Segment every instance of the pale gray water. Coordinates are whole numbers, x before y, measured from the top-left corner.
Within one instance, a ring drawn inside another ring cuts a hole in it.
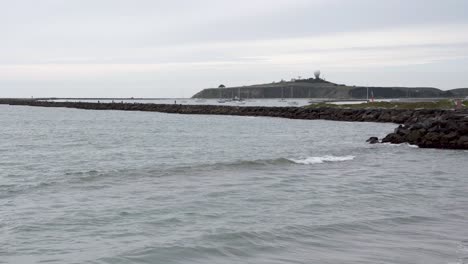
[[[182,98],[162,98],[160,99],[146,99],[142,100],[134,99],[121,100],[115,99],[88,100],[80,99],[68,99],[50,100],[57,102],[91,102],[112,103],[110,102],[119,103],[121,102],[126,103],[153,104],[170,104],[193,105],[211,105],[234,106],[238,106],[242,107],[247,106],[267,106],[272,107],[299,106],[303,106],[308,105],[312,102],[322,102],[329,99],[317,99],[297,98],[275,99],[246,99],[242,101],[223,101],[222,103],[217,99],[204,99]]]
[[[58,108],[39,108],[16,106],[0,106],[0,263],[329,263],[468,263],[468,151],[420,149],[404,145],[369,145],[364,142],[369,136],[382,136],[392,131],[396,125],[388,124],[293,120],[274,118],[178,115],[145,112],[93,111]]]
[[[210,105],[233,106],[245,107],[250,106],[284,107],[299,107],[309,105],[313,103],[318,103],[325,102],[333,104],[361,104],[366,102],[366,100],[347,100],[341,101],[331,98],[305,98],[263,99],[246,99],[242,101],[221,101],[218,99],[205,99],[183,98],[161,98],[159,99],[146,99],[142,100],[134,99],[103,99],[99,100],[91,99],[86,100],[84,99],[64,99],[50,100],[56,102],[90,102],[94,103],[98,102],[105,103],[127,103],[150,104],[169,104],[192,105]],[[406,102],[430,102],[444,99],[442,98],[396,98],[394,99],[376,99],[375,102],[390,102],[394,101],[397,102],[401,101]]]

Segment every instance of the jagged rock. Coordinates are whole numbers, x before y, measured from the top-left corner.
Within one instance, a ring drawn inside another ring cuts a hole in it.
[[[408,127],[402,126],[400,128],[399,126],[396,132],[398,134],[402,136],[406,136],[410,133],[410,129],[409,131]]]
[[[441,133],[434,132],[431,132],[427,133],[424,137],[424,138],[426,141],[435,142],[439,141],[441,135],[439,134]]]
[[[420,142],[424,134],[419,130],[414,130],[410,132],[406,137],[409,143],[413,143],[412,144]]]
[[[400,144],[405,142],[403,137],[400,135],[395,133],[391,133],[386,136],[386,137],[382,139],[382,143],[387,143]]]
[[[378,137],[371,137],[367,140],[365,141],[371,144],[374,144],[379,143]]]
[[[462,136],[458,139],[457,143],[459,146],[468,147],[468,136]]]
[[[448,134],[441,136],[444,138],[448,140],[449,141],[451,141],[459,136],[458,133],[459,132],[454,131],[452,132],[451,132]]]

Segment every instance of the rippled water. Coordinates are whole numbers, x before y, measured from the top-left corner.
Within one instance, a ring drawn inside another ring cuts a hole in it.
[[[183,98],[167,98],[165,99],[146,99],[142,100],[134,99],[99,99],[101,100],[93,99],[62,99],[50,100],[56,102],[90,102],[94,103],[98,102],[105,103],[127,103],[150,104],[170,104],[193,105],[211,105],[234,106],[244,107],[245,106],[264,106],[273,107],[296,106],[303,106],[308,105],[312,102],[319,102],[328,101],[331,99],[323,98],[318,98],[310,99],[306,98],[266,99],[247,99],[240,101],[224,101],[227,99],[222,99],[220,103],[220,99],[205,99]],[[361,103],[365,101],[344,101],[340,103]]]
[[[0,263],[330,263],[468,263],[468,151],[420,149],[405,145],[369,145],[364,142],[370,136],[382,136],[394,130],[394,124],[359,123],[222,116],[180,115],[140,112],[101,111],[13,106],[0,106]]]

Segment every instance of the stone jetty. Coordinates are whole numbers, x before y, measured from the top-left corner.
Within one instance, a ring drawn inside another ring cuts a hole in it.
[[[401,125],[392,133],[386,136],[381,142],[396,143],[409,143],[425,148],[468,149],[468,110],[449,110],[427,109],[412,110],[400,109],[351,109],[329,108],[285,107],[268,107],[254,106],[250,107],[206,105],[153,104],[123,103],[55,102],[51,101],[0,99],[0,104],[18,105],[44,107],[61,107],[92,110],[106,110],[139,111],[185,114],[224,115],[277,117],[294,119],[347,121],[362,122],[389,122]],[[376,143],[375,137],[371,143]]]
[[[395,129],[394,133],[387,135],[382,141],[383,143],[387,142],[396,144],[401,143],[407,143],[416,145],[422,148],[435,148],[458,149],[468,149],[468,113],[453,112],[451,113],[446,113],[432,117],[425,118],[417,120],[409,120]]]

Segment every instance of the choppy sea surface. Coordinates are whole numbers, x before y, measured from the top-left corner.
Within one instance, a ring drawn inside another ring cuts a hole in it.
[[[59,108],[45,108],[18,106],[0,106],[0,263],[289,263],[468,263],[468,151],[421,149],[406,145],[370,145],[364,142],[370,136],[384,136],[395,128],[395,124],[360,123],[280,119],[276,118],[164,114],[147,112],[95,111]]]

